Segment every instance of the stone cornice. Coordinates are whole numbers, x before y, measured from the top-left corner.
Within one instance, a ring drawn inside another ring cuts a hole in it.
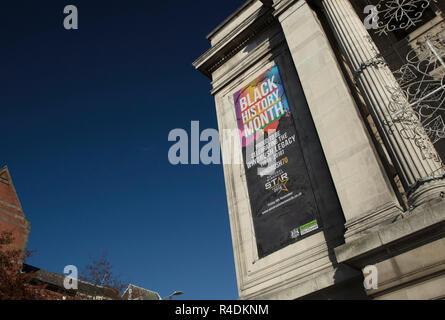
[[[274,13],[273,11],[274,16],[278,16],[282,14],[284,12],[290,7],[296,3],[300,2],[304,3],[309,1],[303,0],[275,0],[273,5],[274,9]]]
[[[276,55],[273,52],[282,45],[285,41],[284,37],[281,33],[275,35],[269,39],[264,41],[256,47],[253,51],[249,52],[249,55],[243,59],[243,63],[235,66],[231,70],[217,78],[214,78],[212,82],[212,87],[211,94],[214,95],[221,90],[235,78],[240,75],[248,69],[255,63],[263,58],[268,55],[272,56]]]
[[[212,73],[233,56],[237,53],[252,39],[266,27],[270,25],[275,19],[278,16],[284,12],[291,6],[299,2],[304,3],[317,1],[301,0],[260,0],[263,4],[259,9],[254,12],[235,28],[214,45],[197,59],[193,62],[193,66],[211,80]],[[251,5],[256,1],[250,0],[243,4],[239,9],[225,20],[207,36],[209,40],[219,32],[231,21],[238,16]]]
[[[212,72],[241,50],[245,45],[259,33],[271,24],[275,20],[271,13],[272,9],[266,6],[262,6],[247,18],[218,42],[214,45],[193,63],[193,66],[210,79]]]
[[[404,218],[398,220],[393,223],[382,226],[372,232],[369,233],[340,246],[335,249],[336,256],[339,263],[344,263],[356,268],[362,268],[372,261],[383,260],[387,258],[410,250],[416,247],[421,243],[425,243],[444,236],[445,216],[443,209],[445,202],[439,195],[435,200],[418,207],[408,214],[404,215]]]
[[[244,3],[244,4],[228,17],[220,24],[206,36],[206,39],[210,41],[213,36],[219,31],[222,29],[231,21],[256,0],[249,0]]]
[[[273,6],[274,10],[273,15],[275,16],[279,16],[283,13],[287,11],[292,5],[299,3],[302,5],[305,3],[309,4],[309,6],[314,7],[322,8],[322,1],[324,0],[275,0],[272,2],[274,2]]]

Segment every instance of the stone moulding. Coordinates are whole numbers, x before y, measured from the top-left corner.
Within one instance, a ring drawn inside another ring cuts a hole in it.
[[[275,21],[270,15],[271,9],[263,7],[260,7],[251,15],[233,30],[197,59],[193,64],[194,67],[199,70],[210,79],[213,72],[242,49],[246,43]]]
[[[372,261],[382,260],[389,255],[394,255],[418,246],[420,238],[423,243],[427,243],[429,238],[435,238],[441,235],[443,236],[445,223],[445,211],[442,209],[445,204],[445,200],[438,195],[435,200],[424,204],[416,208],[403,218],[398,220],[393,223],[385,225],[374,231],[336,248],[335,249],[336,256],[339,263],[344,263],[355,268],[362,268]]]

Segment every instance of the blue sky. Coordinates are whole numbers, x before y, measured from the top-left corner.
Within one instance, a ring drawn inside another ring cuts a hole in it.
[[[104,252],[125,281],[159,292],[163,298],[175,290],[185,291],[181,299],[237,299],[237,290],[222,165],[188,165],[172,166],[168,161],[168,150],[173,143],[167,141],[169,130],[183,128],[190,132],[190,121],[199,119],[201,129],[217,127],[214,102],[210,92],[210,81],[194,69],[191,63],[209,47],[206,35],[236,9],[243,4],[243,0],[181,1],[59,1],[11,1],[2,3],[0,14],[0,114],[1,120],[0,165],[8,165],[31,228],[28,248],[37,250],[29,263],[51,271],[62,273],[65,265],[73,264],[81,268],[89,261],[89,256],[99,256]],[[63,28],[63,7],[70,4],[76,5],[79,11],[79,30],[68,31]]]

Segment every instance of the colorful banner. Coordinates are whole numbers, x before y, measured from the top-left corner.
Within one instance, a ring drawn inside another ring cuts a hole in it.
[[[243,152],[245,169],[259,256],[263,257],[307,236],[320,229],[319,223],[317,219],[318,213],[307,169],[301,149],[292,115],[277,66],[273,66],[243,88],[234,94],[235,107]]]

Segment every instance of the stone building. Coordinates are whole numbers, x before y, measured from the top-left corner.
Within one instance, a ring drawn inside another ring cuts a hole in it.
[[[443,118],[445,63],[444,1],[405,1],[403,7],[393,0],[249,0],[207,36],[212,47],[194,62],[194,67],[211,80],[219,127],[238,288],[240,299],[445,299],[445,183],[444,179],[445,133]],[[235,161],[241,150],[243,161]]]

